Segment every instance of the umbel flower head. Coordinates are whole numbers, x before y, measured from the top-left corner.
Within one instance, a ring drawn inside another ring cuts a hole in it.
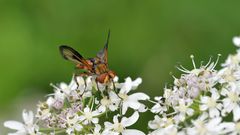
[[[170,135],[175,134],[180,135],[214,135],[227,134],[236,135],[240,134],[240,99],[239,93],[240,91],[240,82],[239,84],[240,76],[240,51],[238,48],[237,54],[231,55],[228,58],[225,63],[222,64],[222,69],[218,70],[215,70],[220,54],[215,62],[212,62],[211,57],[208,63],[197,68],[193,56],[191,56],[193,66],[193,70],[188,70],[182,66],[178,67],[177,68],[184,73],[178,78],[174,76],[174,85],[169,88],[165,88],[163,96],[157,97],[154,99],[157,101],[150,101],[155,104],[150,111],[155,114],[154,120],[150,120],[148,124],[150,129],[153,129],[148,133],[151,135]],[[239,48],[240,37],[234,37],[233,40],[234,44]]]
[[[74,78],[69,84],[63,83],[56,85],[51,84],[54,89],[54,93],[48,95],[48,97],[45,102],[40,102],[37,106],[37,113],[34,115],[32,111],[29,112],[23,111],[23,116],[24,122],[22,123],[14,121],[6,121],[3,126],[16,130],[16,133],[8,135],[46,135],[50,134],[53,135],[62,133],[70,135],[88,134],[89,135],[116,135],[120,134],[127,135],[138,134],[145,135],[142,131],[135,129],[126,129],[130,126],[137,122],[139,117],[139,113],[147,111],[146,106],[141,101],[150,99],[149,96],[141,92],[132,92],[129,95],[129,92],[136,89],[141,83],[143,79],[139,78],[133,80],[129,77],[125,79],[125,82],[121,83],[118,82],[118,78],[115,78],[113,83],[117,86],[115,87],[111,84],[102,85],[104,84],[96,84],[94,77],[90,76],[86,78],[80,77]],[[134,112],[130,117],[125,113],[132,109]],[[115,114],[112,118],[107,115],[109,114]],[[112,124],[107,121],[111,121],[115,122]]]
[[[37,105],[36,114],[31,111],[23,111],[23,122],[11,121],[6,121],[4,124],[5,127],[15,130],[8,135],[55,135],[59,134],[78,135],[142,135],[146,134],[151,135],[220,135],[225,134],[236,135],[240,135],[240,49],[238,49],[236,54],[229,55],[226,61],[222,64],[222,68],[218,70],[216,68],[220,54],[214,62],[212,58],[205,64],[201,63],[199,67],[196,65],[193,54],[190,57],[193,64],[193,69],[186,69],[181,65],[177,67],[183,74],[179,77],[173,76],[174,80],[172,87],[165,86],[163,95],[158,95],[151,100],[149,96],[142,92],[137,92],[136,89],[142,82],[141,77],[133,80],[128,76],[123,83],[119,83],[117,76],[111,83],[105,84],[97,84],[93,75],[86,78],[81,77],[73,78],[69,84],[63,83],[56,85],[51,84],[54,89],[54,93],[48,95],[46,101],[41,102]],[[154,116],[153,120],[149,119],[148,124],[148,128],[142,129],[135,129],[131,126],[140,121],[141,114],[149,110]],[[233,37],[233,43],[240,48],[240,37]],[[153,104],[151,107],[144,104],[146,101]],[[142,130],[147,131],[145,134]]]

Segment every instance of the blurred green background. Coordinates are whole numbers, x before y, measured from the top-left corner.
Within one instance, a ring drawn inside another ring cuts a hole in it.
[[[192,68],[190,58],[190,54],[195,54],[196,62],[207,61],[210,56],[216,58],[218,53],[224,55],[219,62],[223,62],[229,53],[235,53],[235,48],[232,44],[232,36],[240,34],[240,23],[239,10],[240,0],[234,0],[229,1],[219,0],[207,0],[195,1],[189,0],[181,1],[177,0],[173,1],[165,0],[100,0],[77,0],[73,1],[61,0],[43,0],[39,1],[27,0],[0,0],[0,107],[0,122],[10,119],[14,119],[21,120],[21,113],[23,108],[28,109],[35,110],[36,103],[40,100],[45,100],[44,95],[52,92],[52,88],[49,85],[50,83],[69,82],[73,72],[73,64],[62,59],[59,53],[58,46],[62,44],[67,44],[75,48],[85,56],[90,57],[95,56],[96,52],[102,48],[105,42],[107,34],[107,30],[111,28],[111,36],[109,48],[109,62],[110,68],[114,70],[122,80],[130,75],[132,78],[143,77],[143,83],[139,89],[152,96],[161,95],[163,88],[166,84],[171,84],[173,80],[169,73],[173,72],[174,75],[179,76],[180,72],[173,67],[179,63],[188,68]],[[0,132],[4,134],[5,130],[0,125]],[[145,119],[153,119],[152,117],[148,118],[148,115],[144,115]]]

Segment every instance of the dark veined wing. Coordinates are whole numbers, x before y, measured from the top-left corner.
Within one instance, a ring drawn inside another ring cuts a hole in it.
[[[109,29],[108,34],[107,40],[104,47],[104,48],[100,50],[97,54],[97,56],[101,61],[101,62],[106,64],[107,66],[108,64],[108,46],[110,35],[110,31]]]
[[[60,52],[64,58],[64,59],[74,62],[76,64],[82,64],[88,68],[88,70],[92,71],[92,66],[88,64],[88,63],[85,58],[82,57],[82,55],[80,55],[77,51],[70,47],[65,45],[61,45],[59,48]]]

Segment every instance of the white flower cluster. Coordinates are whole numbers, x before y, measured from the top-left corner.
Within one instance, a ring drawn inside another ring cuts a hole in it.
[[[142,81],[140,77],[133,81],[130,77],[126,78],[124,83],[118,83],[118,78],[114,78],[114,82],[107,85],[96,84],[93,77],[89,76],[86,80],[81,77],[73,78],[70,84],[61,83],[57,86],[53,85],[55,93],[49,95],[47,100],[38,104],[37,112],[35,116],[32,111],[27,112],[23,110],[23,118],[24,122],[22,123],[15,121],[8,121],[4,123],[4,126],[18,131],[8,134],[10,135],[52,135],[64,133],[70,135],[119,135],[130,135],[134,134],[139,135],[145,135],[142,131],[135,129],[128,129],[128,127],[136,123],[139,118],[139,112],[143,112],[147,111],[146,106],[139,101],[149,100],[149,96],[140,92],[129,94],[129,93],[134,91]],[[133,114],[127,118],[126,113],[131,107]]]
[[[149,135],[216,135],[221,134],[240,135],[240,48],[239,48],[236,54],[229,56],[219,71],[215,69],[219,59],[220,55],[214,63],[210,57],[209,62],[204,65],[196,66],[193,55],[191,57],[193,65],[193,70],[188,70],[182,66],[176,67],[184,73],[178,78],[173,75],[174,81],[173,86],[164,88],[164,92],[162,96],[157,96],[151,101],[149,96],[143,93],[134,91],[142,81],[139,77],[134,81],[130,78],[126,78],[124,83],[118,83],[118,77],[114,78],[113,82],[105,85],[101,84],[97,84],[94,78],[90,76],[85,79],[81,77],[73,78],[70,84],[61,83],[57,86],[53,85],[54,89],[54,93],[49,95],[47,100],[38,104],[37,112],[35,115],[30,111],[23,111],[23,123],[15,121],[8,121],[4,123],[4,126],[18,131],[9,135],[53,135],[59,134],[78,135],[144,135],[145,133],[139,130],[130,128],[139,120],[139,114],[148,110],[155,115],[153,120],[149,120],[147,129]],[[240,47],[240,37],[233,37],[233,43],[238,47]],[[147,101],[153,104],[153,107],[148,107],[143,104],[143,101]]]
[[[191,56],[194,68],[193,70],[188,70],[182,66],[176,68],[185,73],[179,78],[174,77],[174,86],[170,88],[165,88],[163,96],[155,97],[154,105],[151,109],[151,112],[155,114],[154,120],[148,121],[149,128],[153,130],[148,134],[153,135],[214,135],[223,134],[240,135],[240,50],[239,48],[236,55],[230,55],[224,64],[222,64],[222,69],[218,70],[214,69],[217,63],[219,58],[214,62],[210,59],[206,65],[202,65],[198,68],[196,67],[193,56]],[[234,37],[233,40],[234,44],[239,47],[240,37]]]

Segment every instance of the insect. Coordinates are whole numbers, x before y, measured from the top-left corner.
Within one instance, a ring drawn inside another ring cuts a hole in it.
[[[95,79],[97,83],[106,84],[112,81],[113,83],[113,79],[116,75],[115,72],[109,69],[108,66],[108,46],[110,34],[110,32],[109,30],[107,40],[103,49],[100,50],[94,58],[85,58],[77,51],[70,47],[66,45],[62,45],[59,47],[60,51],[60,52],[64,58],[65,59],[71,61],[76,64],[76,68],[79,69],[84,70],[84,72],[79,75],[82,76],[93,76],[97,77]]]

